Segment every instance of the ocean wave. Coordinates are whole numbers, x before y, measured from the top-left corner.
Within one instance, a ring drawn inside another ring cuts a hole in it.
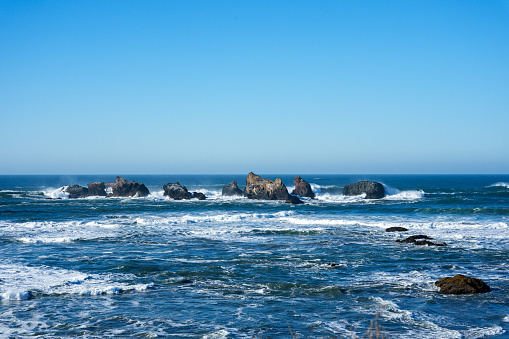
[[[135,276],[116,274],[103,275],[95,274],[88,274],[76,271],[45,266],[29,266],[7,262],[2,262],[0,265],[0,279],[3,283],[0,286],[0,299],[9,300],[26,300],[41,294],[44,295],[50,295],[54,294],[59,295],[65,294],[84,295],[116,294],[128,291],[142,291],[153,287],[153,284],[131,284],[119,282],[118,280],[133,279]]]
[[[68,186],[64,186],[56,189],[52,188],[50,188],[42,192],[46,196],[53,199],[69,199],[69,193],[65,192]]]
[[[495,183],[487,187],[501,187],[508,188],[509,190],[509,183],[505,182],[499,182]]]
[[[382,199],[389,200],[418,200],[423,198],[425,194],[425,192],[421,190],[414,190],[400,191],[399,189],[388,186],[389,185],[382,184],[384,187],[386,194],[386,196]]]

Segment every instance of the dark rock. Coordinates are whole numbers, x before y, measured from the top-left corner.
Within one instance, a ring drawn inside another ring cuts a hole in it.
[[[116,178],[116,182],[111,185],[112,191],[111,196],[116,197],[144,197],[149,195],[150,193],[144,184],[132,181],[128,181],[127,179],[117,176]]]
[[[288,191],[286,187],[282,182],[280,178],[278,178],[274,181],[268,179],[264,179],[250,171],[246,180],[246,186],[244,191],[244,195],[250,199],[275,200],[287,200],[289,196]]]
[[[293,195],[289,195],[287,201],[286,199],[285,203],[294,204],[303,204],[303,201],[300,200],[299,197]]]
[[[428,240],[432,240],[434,239],[426,235],[413,235],[415,236],[411,236],[402,240],[396,240],[397,242],[408,243],[414,243],[418,240],[424,239]]]
[[[193,192],[192,194],[192,198],[195,198],[199,200],[205,200],[206,198],[205,194],[200,192]]]
[[[75,199],[78,198],[84,198],[88,196],[88,189],[84,187],[77,185],[69,185],[65,190],[65,192],[69,194],[69,198]]]
[[[491,291],[490,287],[480,279],[470,277],[458,274],[453,277],[446,277],[439,280],[435,282],[435,286],[440,287],[440,293],[445,294],[473,294],[489,292]]]
[[[93,182],[95,183],[90,183],[86,186],[88,186],[88,195],[91,196],[107,196],[106,190],[106,186],[104,182]]]
[[[169,183],[163,186],[164,194],[164,196],[168,196],[174,200],[178,200],[191,199],[193,196],[187,189],[185,186],[180,185],[180,184],[181,183],[178,182],[174,183]]]
[[[354,184],[346,185],[343,189],[343,195],[348,196],[353,196],[357,195],[366,194],[365,199],[379,199],[385,197],[385,190],[382,184],[377,182],[365,181],[361,181]]]
[[[299,175],[294,178],[293,183],[294,181],[295,188],[292,192],[292,194],[302,197],[316,198],[315,197],[315,195],[311,188],[310,184],[304,180],[303,180]]]
[[[384,230],[387,232],[405,232],[409,230],[403,227],[391,227]]]
[[[431,240],[434,239],[430,237],[425,235],[415,235],[409,237],[402,240],[396,240],[396,242],[405,243],[413,243],[414,245],[423,246],[425,245],[430,246],[444,246],[447,244],[445,243],[435,243],[427,240]]]
[[[222,196],[243,196],[243,191],[238,188],[237,183],[238,182],[234,181],[223,187],[222,192]]]

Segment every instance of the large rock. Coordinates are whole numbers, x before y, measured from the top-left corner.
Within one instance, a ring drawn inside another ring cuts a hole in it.
[[[106,190],[106,186],[104,182],[93,182],[95,183],[90,183],[86,186],[88,186],[88,195],[91,196],[107,196]]]
[[[315,195],[311,188],[310,184],[304,180],[303,180],[299,175],[294,178],[293,183],[294,181],[295,188],[292,192],[292,194],[297,195],[301,197],[304,197],[315,198]]]
[[[205,200],[206,198],[205,194],[201,192],[193,192],[192,194],[192,198],[194,198],[200,200]]]
[[[439,280],[435,282],[435,285],[440,288],[440,293],[445,294],[473,294],[489,292],[491,291],[490,287],[480,279],[474,278],[458,274],[453,277],[446,277]]]
[[[175,200],[182,200],[191,199],[193,196],[187,189],[185,186],[180,185],[180,184],[181,183],[178,182],[174,183],[169,183],[163,186],[164,194],[164,196],[167,196]]]
[[[430,246],[446,246],[446,243],[435,243],[428,240],[432,240],[434,239],[426,235],[415,235],[406,238],[402,240],[396,240],[396,242],[407,243],[411,243],[418,246],[425,246],[423,245]]]
[[[246,186],[244,192],[245,196],[250,199],[275,200],[287,200],[289,196],[288,191],[286,187],[282,182],[280,178],[278,178],[274,181],[268,179],[264,179],[250,171],[246,180]]]
[[[79,185],[74,184],[74,185],[67,186],[65,190],[64,191],[69,194],[69,198],[73,199],[80,198],[84,198],[88,196],[88,189]]]
[[[294,195],[289,195],[288,199],[284,202],[290,204],[303,204],[303,201],[299,199],[300,198]]]
[[[132,181],[128,181],[127,179],[117,176],[116,178],[116,182],[111,185],[112,191],[111,196],[116,197],[144,197],[149,195],[150,193],[144,184]]]
[[[222,192],[222,196],[243,196],[243,191],[238,188],[236,180],[223,187]]]
[[[343,189],[343,195],[348,196],[353,196],[357,195],[366,194],[365,199],[379,199],[385,197],[385,190],[382,184],[377,182],[367,181],[361,181],[354,184],[346,185]]]

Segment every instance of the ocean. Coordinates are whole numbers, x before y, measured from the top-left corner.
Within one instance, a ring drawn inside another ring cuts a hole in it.
[[[263,201],[220,196],[222,187],[235,179],[242,190],[247,175],[121,175],[127,179],[144,183],[152,193],[146,198],[98,198],[68,199],[59,188],[66,185],[116,181],[113,175],[85,176],[0,176],[0,338],[40,337],[45,338],[158,338],[317,338],[362,336],[376,322],[390,338],[509,338],[509,175],[301,175],[312,187],[317,199],[304,199],[305,205],[292,205],[279,201]],[[433,283],[440,278],[462,274],[485,280],[492,292],[474,295],[441,295]],[[388,197],[374,200],[343,196],[342,187],[361,180],[374,180],[384,184]],[[206,200],[175,201],[163,196],[163,184],[176,181],[207,196]],[[395,241],[416,234],[424,234],[447,246],[418,246]],[[281,178],[291,192],[294,175],[261,175],[270,179]],[[386,227],[404,226],[409,232],[385,232]]]

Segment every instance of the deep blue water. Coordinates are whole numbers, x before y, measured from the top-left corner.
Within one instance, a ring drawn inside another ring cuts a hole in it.
[[[509,338],[509,175],[456,176],[372,175],[303,175],[317,194],[317,199],[295,206],[279,202],[220,197],[222,186],[235,179],[243,189],[246,175],[202,176],[124,176],[128,179],[145,183],[152,194],[146,198],[105,198],[65,199],[58,187],[99,181],[114,182],[114,176],[0,176],[0,337],[88,337],[291,338],[294,331],[300,338],[362,335],[376,318],[390,338]],[[440,278],[459,273],[482,279],[493,288],[491,293],[463,296],[440,295],[433,283]],[[376,180],[385,184],[390,196],[377,200],[341,196],[342,187],[360,180]],[[208,196],[206,201],[174,201],[163,197],[161,185],[176,181]],[[448,245],[443,247],[416,246],[394,241],[414,234],[426,234]],[[262,175],[270,179],[281,177],[289,190],[293,189],[293,176]],[[405,233],[387,233],[385,228],[402,225],[410,230]]]

